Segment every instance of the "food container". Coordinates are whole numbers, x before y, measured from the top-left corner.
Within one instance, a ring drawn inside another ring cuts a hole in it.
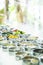
[[[26,39],[30,41],[35,41],[35,43],[38,38],[37,36],[30,36]]]
[[[34,49],[33,51],[33,55],[38,57],[42,57],[41,56],[43,53],[43,49]]]
[[[7,46],[6,45],[2,45],[3,50],[4,49],[7,49]]]
[[[41,62],[43,63],[43,58],[41,58]]]
[[[23,56],[24,56],[24,52],[17,52],[15,53],[16,57],[16,60],[22,60]]]
[[[9,55],[15,55],[15,51],[16,47],[14,46],[12,46],[8,48],[9,53],[8,51]]]
[[[6,51],[4,52],[8,51],[8,48],[9,44],[7,43],[3,44],[2,47],[3,51]]]
[[[39,48],[43,48],[43,40],[37,40],[37,44],[39,45]]]
[[[34,48],[38,48],[38,45],[35,43],[31,43],[33,42],[29,43],[31,42],[23,42],[22,41],[21,46],[24,52],[26,51],[31,54],[32,54]]]
[[[9,50],[9,52],[14,52],[15,51],[15,47],[10,47]]]
[[[8,41],[5,36],[5,39],[4,36],[2,42],[1,40],[2,45],[4,45],[8,44]]]
[[[21,51],[21,47],[20,46],[16,46],[16,51],[15,52]]]
[[[27,42],[22,42],[21,45],[26,45],[31,48],[38,48],[38,44],[35,42],[29,42],[25,41]]]
[[[33,42],[27,44],[28,46],[29,47],[35,49],[33,48],[38,48],[38,47],[37,43],[31,43]]]
[[[40,60],[42,64],[43,65],[43,53],[41,53],[39,57]]]
[[[25,40],[25,38],[17,38],[16,41],[20,43],[20,42],[24,42]]]
[[[35,57],[29,56],[25,56],[23,59],[23,64],[21,65],[39,65],[39,59]]]
[[[9,44],[7,39],[6,41],[6,37],[1,43],[2,43],[2,49],[5,50],[6,49],[7,51]]]
[[[8,50],[10,51],[8,52],[14,52],[16,48],[15,44],[11,43],[13,44],[9,44]]]
[[[29,34],[20,34],[20,36],[19,34],[20,38],[27,38],[31,35]]]
[[[41,45],[41,48],[43,48],[43,42]]]

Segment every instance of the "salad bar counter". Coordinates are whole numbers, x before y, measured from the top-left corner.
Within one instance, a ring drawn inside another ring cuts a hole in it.
[[[13,28],[9,28],[8,26],[0,26],[0,65],[18,65],[16,64],[21,65],[43,65],[43,40],[40,40],[39,37],[35,36],[30,35],[32,34],[27,34],[24,32],[16,29],[15,31]]]

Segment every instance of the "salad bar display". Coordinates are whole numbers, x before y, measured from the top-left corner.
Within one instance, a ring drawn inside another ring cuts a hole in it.
[[[27,34],[24,32],[16,29],[15,31],[13,28],[9,28],[8,26],[0,26],[0,48],[3,50],[1,51],[8,52],[11,54],[12,53],[16,54],[15,55],[16,62],[17,61],[21,60],[20,61],[22,60],[22,65],[43,65],[43,40],[39,40],[39,37],[35,36],[30,35],[32,34]],[[40,43],[40,41],[41,41],[41,42]]]

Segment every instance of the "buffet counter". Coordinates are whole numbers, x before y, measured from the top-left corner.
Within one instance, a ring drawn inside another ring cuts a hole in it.
[[[15,54],[14,53],[10,53],[9,55],[9,52],[5,52],[1,49],[3,48],[0,48],[0,65],[23,65],[23,64],[22,60],[17,61],[15,57]],[[43,65],[43,63],[39,62],[41,63],[38,65]]]
[[[17,30],[12,29],[14,28],[5,27],[1,26],[0,29],[0,65],[18,65],[16,64],[21,65],[43,65],[43,40],[39,39],[40,38],[36,36],[32,36],[31,34],[25,34],[25,32],[15,29]]]

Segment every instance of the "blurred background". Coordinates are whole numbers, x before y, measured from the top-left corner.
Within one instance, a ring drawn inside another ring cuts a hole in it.
[[[37,1],[33,0],[1,0],[3,1],[0,0],[0,25],[10,25],[8,26],[12,27],[16,29],[19,29],[27,33],[34,34],[32,35],[37,35],[41,37],[43,37],[43,0],[35,0]]]

